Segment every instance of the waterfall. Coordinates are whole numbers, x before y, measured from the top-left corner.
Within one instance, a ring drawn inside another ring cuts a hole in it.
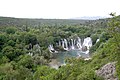
[[[59,39],[59,46],[61,46],[61,43]]]
[[[71,39],[71,44],[72,42],[71,49],[74,49],[74,46],[73,39]]]
[[[80,49],[81,50],[82,49],[81,40],[78,36],[77,40],[77,44],[76,44],[79,50]]]
[[[29,52],[28,55],[33,56],[33,53]]]
[[[64,49],[64,40],[62,40],[62,46]]]
[[[51,53],[57,53],[57,52],[53,47],[53,45],[49,45],[49,47],[48,48]]]
[[[100,41],[100,39],[98,39],[97,38],[96,43]]]
[[[85,38],[82,46],[86,46],[89,51],[90,47],[92,47],[92,39],[90,37],[86,37],[88,38]]]
[[[85,53],[85,54],[89,54],[89,50],[88,49]]]
[[[64,50],[68,50],[68,43],[66,39],[63,39],[62,42],[62,47]],[[60,44],[59,46],[61,46]],[[59,41],[59,43],[60,43],[60,42]]]
[[[68,41],[68,47],[70,50],[71,47],[71,43],[69,39]]]
[[[68,50],[68,46],[67,41],[68,40],[64,39],[65,46],[64,47],[65,50]]]
[[[73,43],[75,46],[76,40],[75,38]]]
[[[51,53],[54,53],[51,51],[54,51],[54,49],[52,45],[51,46],[50,44],[48,48]]]
[[[85,52],[85,54],[88,54],[89,52],[90,47],[92,47],[92,39],[89,37],[85,38],[83,42],[83,44],[80,38],[78,36],[76,39],[72,39],[68,40],[69,39],[63,39],[59,40],[58,44],[57,42],[58,46],[63,46],[61,47],[65,50],[70,50],[79,49],[81,51]],[[55,52],[55,48],[54,50],[53,45],[49,45],[49,47],[48,47],[50,52],[52,53]],[[98,38],[96,42],[100,41],[99,40]]]

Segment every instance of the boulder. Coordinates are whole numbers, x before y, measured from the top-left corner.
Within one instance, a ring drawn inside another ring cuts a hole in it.
[[[86,46],[82,46],[82,51],[87,51],[87,47]]]
[[[118,80],[118,79],[115,75],[116,70],[115,66],[115,62],[110,62],[112,63],[109,63],[100,68],[101,69],[96,70],[96,73],[97,75],[102,77],[106,80]]]

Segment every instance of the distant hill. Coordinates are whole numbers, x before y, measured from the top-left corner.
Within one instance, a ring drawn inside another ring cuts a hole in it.
[[[70,18],[73,19],[78,19],[87,20],[91,20],[104,19],[108,17],[103,16],[105,17],[101,16],[90,16],[92,17],[88,16],[84,16],[82,17]]]
[[[20,26],[27,25],[32,26],[47,25],[51,26],[58,25],[72,25],[85,24],[87,20],[80,20],[66,19],[36,19],[24,18],[20,18],[6,17],[0,17],[0,26]]]
[[[92,18],[93,19],[92,17],[88,19],[88,17],[84,17],[80,19],[79,18],[73,19],[36,19],[24,18],[20,18],[6,17],[0,17],[0,26],[4,26],[2,27],[7,26],[5,27],[10,26],[12,26],[21,27],[26,25],[30,27],[33,27],[46,26],[44,25],[49,26],[60,26],[71,25],[69,26],[76,25],[81,25],[94,26],[103,24],[103,26],[106,26],[106,23],[107,19],[103,19],[95,20],[88,20]],[[97,19],[98,17],[94,17],[94,19],[96,18]]]

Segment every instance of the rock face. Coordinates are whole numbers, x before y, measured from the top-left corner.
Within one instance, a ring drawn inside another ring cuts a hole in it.
[[[87,47],[86,46],[82,46],[82,51],[87,51]]]
[[[54,59],[52,59],[52,60],[48,65],[53,68],[58,69],[59,67],[60,65],[61,67],[61,63]]]
[[[100,68],[101,69],[96,70],[96,73],[97,75],[102,77],[106,80],[118,80],[118,79],[115,75],[116,70],[115,67],[115,62],[111,62],[113,63],[109,63]]]

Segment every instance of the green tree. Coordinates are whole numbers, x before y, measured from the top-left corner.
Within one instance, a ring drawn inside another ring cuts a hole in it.
[[[21,64],[22,66],[27,68],[30,69],[34,66],[33,60],[31,56],[29,55],[23,55],[19,61],[18,62],[19,67]]]
[[[3,55],[7,56],[10,60],[13,60],[15,57],[16,56],[14,52],[14,48],[11,46],[7,46],[3,48],[2,51]]]
[[[50,75],[52,75],[56,70],[51,68],[47,66],[41,66],[37,68],[37,70],[34,75],[33,79],[36,80],[55,80],[50,77]]]
[[[0,34],[0,52],[2,50],[3,46],[7,41],[8,40],[7,37],[9,37],[5,35],[7,34]]]
[[[7,43],[8,45],[13,47],[14,45],[15,47],[15,42],[13,40],[9,40]]]
[[[120,80],[120,16],[116,16],[115,13],[112,13],[110,14],[113,18],[110,20],[109,25],[110,26],[108,30],[111,35],[113,38],[114,39],[113,42],[115,45],[113,45],[117,47],[116,48],[114,52],[115,54],[116,52],[117,58],[117,74]]]
[[[9,34],[14,34],[15,33],[17,29],[14,27],[9,27],[6,29],[6,33]]]

